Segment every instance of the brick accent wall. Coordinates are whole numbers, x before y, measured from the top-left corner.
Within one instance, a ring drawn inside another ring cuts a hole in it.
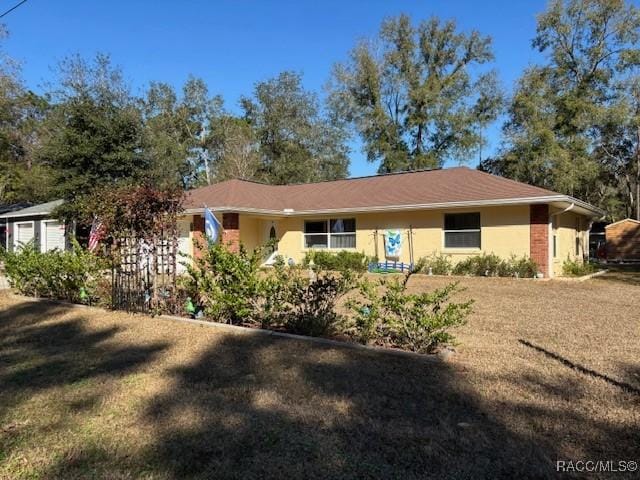
[[[194,255],[196,258],[200,258],[202,254],[201,250],[198,245],[206,246],[205,226],[204,217],[201,215],[193,215],[193,227],[192,236],[194,241]]]
[[[530,205],[530,257],[537,263],[539,270],[545,277],[549,277],[549,205]]]
[[[222,244],[228,247],[229,250],[233,252],[238,252],[240,243],[239,220],[239,213],[223,213],[222,226],[223,226],[222,237]]]

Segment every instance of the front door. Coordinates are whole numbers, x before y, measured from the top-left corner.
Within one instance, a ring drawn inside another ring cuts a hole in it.
[[[265,224],[265,243],[269,244],[265,251],[265,264],[268,265],[272,264],[274,260],[278,253],[278,245],[277,222],[273,221],[266,221]]]

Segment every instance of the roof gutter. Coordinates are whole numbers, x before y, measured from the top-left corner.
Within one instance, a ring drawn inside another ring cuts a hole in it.
[[[552,217],[557,216],[570,211],[575,207],[575,203],[573,201],[569,206],[565,208],[565,209],[558,212],[552,213],[550,216]]]
[[[0,214],[0,219],[18,218],[22,217],[41,216],[47,216],[52,214],[52,210],[48,212],[40,212],[20,213],[16,212],[14,213],[10,213]]]
[[[556,195],[552,196],[516,198],[475,201],[449,202],[426,204],[416,204],[381,206],[326,209],[302,210],[285,209],[281,210],[226,206],[210,207],[214,211],[223,213],[228,212],[244,213],[269,216],[294,216],[325,215],[341,213],[369,213],[395,211],[422,210],[432,210],[436,209],[515,205],[546,204],[556,202],[570,202],[572,210],[576,206],[592,213],[594,217],[604,215],[603,211],[587,203],[565,195]],[[185,210],[184,214],[203,214],[204,208],[191,208]]]

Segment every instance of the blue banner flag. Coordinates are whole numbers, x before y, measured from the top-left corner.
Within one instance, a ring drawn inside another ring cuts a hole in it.
[[[218,240],[220,228],[220,224],[213,214],[209,208],[205,208],[204,212],[205,224],[205,233],[207,237],[210,242],[214,243]]]
[[[386,257],[394,258],[398,258],[401,256],[402,248],[402,238],[400,230],[387,230],[385,237],[385,251]]]

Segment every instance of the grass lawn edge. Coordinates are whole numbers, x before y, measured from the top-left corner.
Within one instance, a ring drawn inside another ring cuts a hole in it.
[[[243,335],[268,336],[287,339],[303,341],[335,347],[369,351],[385,354],[415,358],[428,362],[443,362],[448,360],[454,351],[447,349],[445,354],[425,354],[399,349],[395,349],[324,338],[293,334],[266,329],[227,324],[211,321],[187,318],[174,315],[162,315],[152,316],[140,313],[131,313],[129,314],[144,317],[151,319],[158,319],[184,323],[202,327],[210,327],[219,329],[229,333]],[[107,313],[112,311],[104,308],[46,298],[31,297],[11,292],[10,295],[25,301],[49,303],[63,305],[73,308],[89,309]]]

